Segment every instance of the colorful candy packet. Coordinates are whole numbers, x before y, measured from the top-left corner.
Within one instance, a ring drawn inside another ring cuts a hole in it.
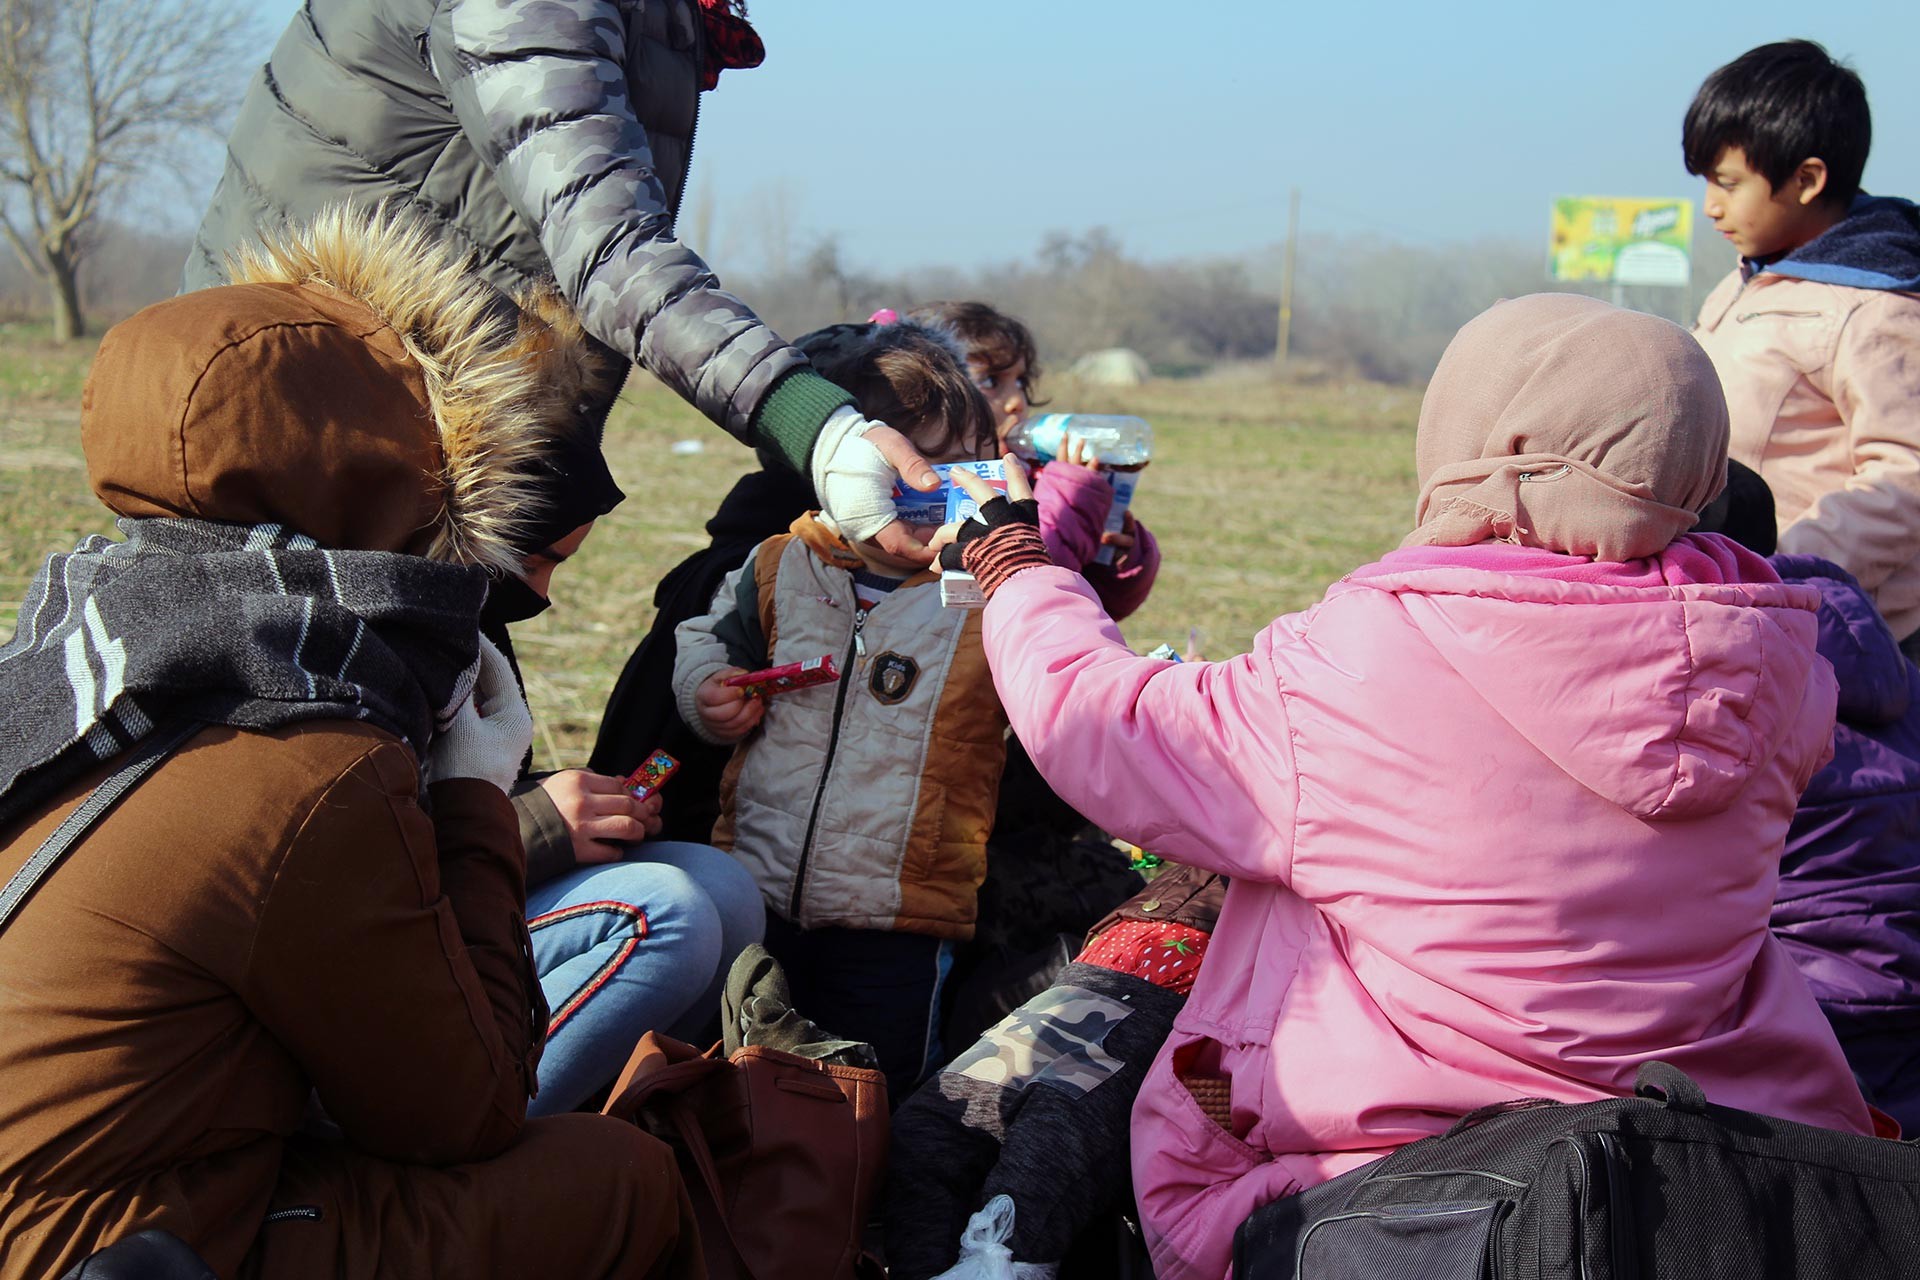
[[[624,786],[637,798],[646,799],[658,791],[661,787],[680,767],[680,762],[663,750],[656,749],[625,779]]]
[[[828,654],[817,658],[744,673],[725,679],[722,684],[746,690],[749,696],[765,698],[778,694],[837,681],[840,675],[832,655]]]

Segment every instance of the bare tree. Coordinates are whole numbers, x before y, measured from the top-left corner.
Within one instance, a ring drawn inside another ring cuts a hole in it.
[[[257,39],[243,9],[227,0],[0,0],[0,228],[24,265],[51,293],[55,338],[67,341],[85,332],[78,277],[88,249],[90,227],[109,196],[136,179],[167,173],[189,157],[197,135],[218,138],[239,94],[244,66],[257,52]]]
[[[740,242],[737,248],[730,245],[722,260],[733,262],[743,255],[757,255],[760,274],[773,277],[784,276],[794,269],[799,253],[802,193],[796,180],[783,176],[758,185],[747,193],[739,213],[729,217],[728,240]]]

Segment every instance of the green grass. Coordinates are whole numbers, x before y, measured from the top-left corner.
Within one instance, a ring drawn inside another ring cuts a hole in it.
[[[80,393],[96,340],[85,340],[72,344],[56,344],[51,338],[49,325],[36,322],[0,322],[0,407],[10,409],[23,405],[78,407]]]
[[[1373,386],[1309,386],[1267,382],[1162,381],[1131,389],[1085,389],[1056,378],[1046,388],[1055,409],[1138,412],[1156,425],[1156,461],[1144,472],[1135,510],[1155,531],[1165,559],[1153,596],[1124,629],[1137,648],[1184,643],[1190,626],[1202,630],[1209,658],[1241,652],[1274,616],[1308,606],[1339,576],[1394,545],[1410,524],[1413,495],[1412,442],[1417,393]],[[538,727],[536,754],[548,765],[578,763],[590,748],[612,683],[651,618],[653,587],[670,567],[707,542],[702,526],[738,474],[756,465],[752,456],[659,385],[637,376],[609,425],[607,453],[628,501],[599,524],[581,554],[555,577],[553,610],[515,630]],[[0,330],[0,635],[9,635],[24,586],[47,554],[68,549],[85,533],[111,531],[111,518],[88,491],[80,449],[78,402],[91,346],[57,347],[36,330],[4,325]],[[702,453],[675,457],[670,445],[685,438],[703,442]]]

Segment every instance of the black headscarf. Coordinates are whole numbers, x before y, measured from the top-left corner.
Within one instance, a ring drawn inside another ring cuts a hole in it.
[[[558,439],[543,449],[537,464],[538,482],[519,534],[514,539],[514,549],[523,559],[554,545],[582,526],[601,517],[618,505],[626,496],[613,479],[600,447],[601,432],[596,424]],[[481,616],[482,632],[504,650],[511,648],[505,639],[507,625],[531,618],[546,609],[548,601],[519,578],[496,577]]]

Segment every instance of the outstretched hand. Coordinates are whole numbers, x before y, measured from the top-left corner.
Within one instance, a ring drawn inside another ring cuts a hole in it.
[[[977,478],[955,471],[955,479],[979,505],[979,513],[970,520],[941,528],[947,539],[940,552],[940,562],[945,569],[961,569],[973,576],[989,602],[1000,587],[1021,571],[1053,564],[1040,533],[1038,504],[1033,498],[1031,484],[1019,460],[1011,454],[1005,456],[1008,491],[1003,497]]]
[[[933,560],[924,538],[898,519],[893,498],[897,481],[924,492],[938,488],[939,478],[912,442],[896,429],[864,417],[853,406],[842,406],[830,415],[816,440],[808,472],[823,507],[849,541],[869,541],[909,566],[925,566]]]
[[[890,426],[876,423],[862,437],[877,448],[886,461],[908,486],[923,492],[932,491],[940,486],[939,477],[907,436]],[[905,522],[896,520],[872,535],[871,540],[887,553],[918,565],[931,565],[938,551],[926,544],[926,533]]]

